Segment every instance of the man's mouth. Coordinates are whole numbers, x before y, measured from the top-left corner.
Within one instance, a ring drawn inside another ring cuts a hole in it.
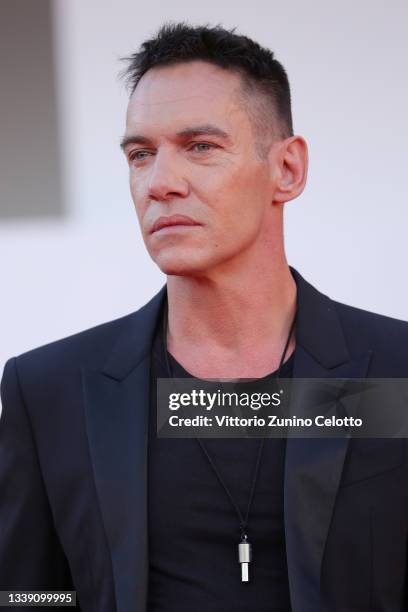
[[[187,227],[192,226],[198,226],[202,224],[189,217],[184,215],[175,214],[177,215],[166,216],[162,216],[157,219],[154,223],[150,231],[151,235],[152,234],[159,231],[165,228],[180,227],[185,226]]]

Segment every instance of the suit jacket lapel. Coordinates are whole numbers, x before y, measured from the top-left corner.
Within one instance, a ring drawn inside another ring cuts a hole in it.
[[[284,483],[285,524],[287,559],[292,608],[293,612],[314,612],[320,608],[320,578],[323,553],[348,445],[348,437],[338,438],[289,438],[287,442]],[[359,355],[350,355],[333,302],[310,286],[293,268],[292,273],[297,283],[298,295],[297,343],[294,366],[293,378],[365,378],[371,355],[369,351]],[[302,384],[294,380],[291,401],[292,413],[296,415],[296,403],[301,400]],[[351,397],[346,406],[349,416],[356,408],[355,399]]]
[[[87,430],[97,491],[111,556],[117,606],[117,612],[143,612],[146,608],[148,567],[147,480],[147,449],[150,371],[150,348],[154,331],[166,290],[165,286],[138,314],[132,315],[102,371],[83,370],[83,383]]]

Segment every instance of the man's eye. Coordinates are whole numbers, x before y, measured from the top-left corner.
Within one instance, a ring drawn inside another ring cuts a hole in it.
[[[191,147],[191,149],[196,151],[199,152],[207,152],[216,147],[215,146],[214,144],[206,143],[194,143]]]
[[[129,159],[132,161],[143,161],[144,159],[150,155],[150,152],[145,150],[139,150],[133,152],[129,155]]]

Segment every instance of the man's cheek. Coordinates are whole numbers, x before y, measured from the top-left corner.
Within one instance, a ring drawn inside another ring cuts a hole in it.
[[[141,206],[137,201],[134,201],[135,209],[136,214],[137,218],[142,230],[144,229],[143,226],[144,211],[143,211]]]
[[[146,192],[148,189],[148,182],[146,174],[141,172],[140,169],[131,169],[129,178],[130,190],[134,201],[141,200],[147,196]]]

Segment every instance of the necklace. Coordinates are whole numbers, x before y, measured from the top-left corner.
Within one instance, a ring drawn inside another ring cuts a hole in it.
[[[261,461],[264,445],[265,436],[261,440],[258,449],[248,501],[245,517],[240,510],[213,459],[204,445],[201,439],[195,438],[221,486],[225,492],[238,518],[241,535],[241,539],[238,545],[238,560],[241,566],[241,582],[249,582],[249,564],[252,560],[252,546],[248,539],[248,524],[251,507],[255,492]],[[168,357],[167,344],[166,340],[167,336],[168,322],[168,304],[166,302],[163,320],[163,331],[162,335],[163,343],[163,350],[165,358],[166,367],[169,378],[174,378],[171,364]],[[295,326],[296,318],[295,313],[289,332],[280,360],[278,369],[275,378],[278,384],[282,367]]]

